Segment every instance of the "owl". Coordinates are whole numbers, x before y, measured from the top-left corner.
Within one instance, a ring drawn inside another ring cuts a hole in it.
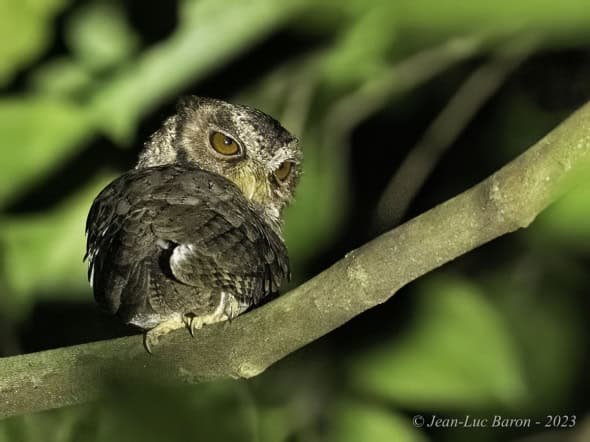
[[[301,171],[302,154],[297,139],[271,117],[255,109],[218,100],[191,96],[180,100],[176,114],[167,119],[145,144],[135,168],[110,183],[97,197],[91,207],[86,225],[89,280],[99,305],[125,322],[145,330],[144,345],[150,353],[163,334],[186,326],[191,333],[205,325],[232,319],[277,291],[283,281],[290,277],[288,255],[282,236],[282,212],[292,199]]]

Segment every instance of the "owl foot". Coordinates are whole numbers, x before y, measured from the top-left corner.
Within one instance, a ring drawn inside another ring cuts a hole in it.
[[[172,317],[159,324],[155,327],[147,331],[144,335],[144,346],[148,352],[148,353],[153,354],[152,349],[158,344],[160,337],[185,326],[185,322],[179,317]]]
[[[237,316],[248,308],[247,304],[240,303],[235,297],[229,294],[223,293],[221,294],[219,303],[214,312],[206,315],[196,315],[191,313],[184,315],[184,322],[189,330],[190,334],[194,337],[196,331],[200,329],[205,325],[226,321],[231,319]]]
[[[229,317],[222,311],[220,315],[217,310],[213,313],[208,315],[196,316],[191,314],[185,315],[184,322],[190,333],[193,338],[195,335],[195,331],[199,330],[205,325],[226,321]]]

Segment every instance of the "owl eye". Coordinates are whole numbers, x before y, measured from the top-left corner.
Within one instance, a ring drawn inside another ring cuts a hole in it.
[[[222,155],[227,156],[234,156],[239,153],[240,149],[236,141],[224,134],[219,132],[213,132],[210,138],[211,145],[216,152]]]
[[[289,161],[285,161],[274,171],[274,175],[279,182],[284,182],[289,176],[291,172],[293,163]]]

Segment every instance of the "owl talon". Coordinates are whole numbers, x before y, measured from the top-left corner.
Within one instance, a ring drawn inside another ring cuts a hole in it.
[[[158,344],[161,336],[165,335],[171,332],[184,326],[184,322],[176,317],[171,318],[162,322],[152,329],[148,330],[144,335],[144,347],[148,353],[153,354],[153,350]]]
[[[190,321],[189,331],[190,331],[191,336],[195,337],[195,332],[200,329],[205,325],[205,321],[203,317],[192,317]]]
[[[150,333],[151,331],[144,333],[144,337],[143,341],[144,347],[149,354],[153,354],[152,348],[158,344],[159,340],[158,336],[155,335]]]
[[[214,313],[206,315],[200,316],[196,316],[192,314],[185,315],[184,322],[190,333],[193,338],[195,336],[195,332],[207,325],[228,320],[228,316],[224,313],[220,313],[217,309]]]
[[[195,330],[201,329],[202,325],[202,323],[200,327],[198,322],[202,322],[199,317],[195,316],[192,314],[188,314],[184,316],[184,323],[190,334],[192,338],[193,337],[195,336]]]

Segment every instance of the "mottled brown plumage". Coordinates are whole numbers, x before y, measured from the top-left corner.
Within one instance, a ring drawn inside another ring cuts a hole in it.
[[[288,255],[281,236],[281,211],[290,200],[298,179],[301,157],[296,139],[273,119],[257,110],[216,100],[191,97],[179,103],[178,113],[167,120],[159,131],[154,134],[141,154],[137,167],[112,182],[97,197],[89,213],[87,224],[89,276],[98,303],[106,310],[117,315],[125,322],[146,329],[146,346],[149,350],[163,334],[186,325],[192,333],[203,325],[235,317],[276,291],[289,274]],[[235,155],[220,154],[236,150]]]

